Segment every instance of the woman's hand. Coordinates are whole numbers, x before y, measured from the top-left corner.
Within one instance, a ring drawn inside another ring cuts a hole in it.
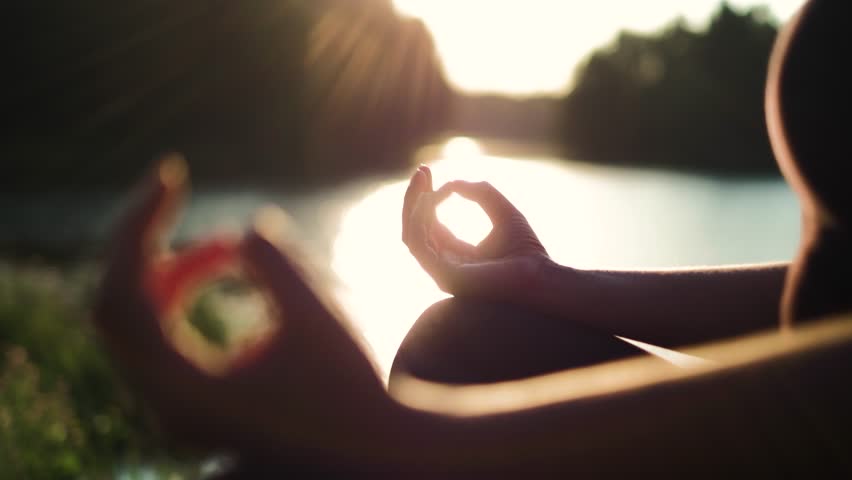
[[[420,264],[433,278],[441,289],[454,295],[509,300],[522,288],[530,288],[543,263],[550,261],[549,256],[522,213],[494,187],[486,182],[451,181],[433,193],[431,171],[423,165],[413,176],[405,196],[403,208],[403,241]],[[457,238],[435,218],[435,207],[454,192],[480,205],[491,220],[494,229],[475,247]]]
[[[218,239],[179,255],[168,256],[157,249],[158,238],[175,209],[184,188],[185,166],[179,158],[161,163],[154,178],[143,186],[142,198],[122,220],[111,244],[112,248],[93,318],[111,353],[168,432],[193,445],[231,450],[260,458],[309,452],[318,457],[369,459],[376,449],[392,443],[385,433],[393,428],[393,406],[381,381],[365,353],[341,319],[308,283],[296,260],[277,246],[267,219],[240,239]],[[195,285],[238,264],[268,297],[277,326],[274,332],[241,353],[225,367],[212,372],[192,360],[192,345],[182,345],[174,336],[174,310]]]

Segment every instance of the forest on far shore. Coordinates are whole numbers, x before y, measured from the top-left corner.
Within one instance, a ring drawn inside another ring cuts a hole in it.
[[[366,175],[395,173],[410,168],[414,150],[445,135],[465,135],[556,144],[565,158],[605,164],[659,167],[719,174],[777,173],[764,125],[763,90],[769,54],[778,26],[765,7],[739,11],[722,2],[705,29],[695,30],[678,18],[654,34],[619,33],[611,43],[592,51],[575,73],[570,92],[563,97],[521,98],[460,95],[447,83],[430,34],[421,21],[398,16],[389,0],[259,0],[251,3],[201,0],[153,0],[130,5],[102,0],[61,3],[47,9],[30,2],[11,9],[13,53],[6,61],[4,100],[8,120],[0,150],[7,171],[0,183],[5,192],[127,188],[163,152],[178,150],[187,156],[196,184],[316,185]]]

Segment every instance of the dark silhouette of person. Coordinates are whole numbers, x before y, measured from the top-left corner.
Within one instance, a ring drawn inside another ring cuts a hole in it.
[[[803,239],[794,263],[669,271],[584,271],[554,264],[521,213],[489,183],[450,182],[433,193],[429,167],[418,168],[410,184],[403,213],[403,240],[441,288],[456,296],[435,305],[421,316],[400,349],[393,369],[436,381],[466,383],[506,380],[636,355],[640,350],[611,336],[617,334],[673,349],[773,327],[781,320],[785,326],[852,309],[852,297],[843,280],[852,266],[851,238],[849,232],[852,196],[847,188],[844,162],[847,103],[840,101],[849,79],[840,69],[830,53],[848,44],[829,10],[839,7],[816,1],[792,22],[778,41],[767,84],[767,120],[779,166],[801,200],[803,216]],[[479,246],[466,245],[433,219],[414,212],[417,199],[426,194],[421,210],[427,211],[452,192],[479,203],[496,227]]]
[[[268,214],[242,238],[217,240],[177,256],[161,257],[155,240],[183,190],[186,174],[179,160],[164,160],[142,190],[141,199],[118,226],[94,317],[108,348],[168,431],[194,446],[233,452],[241,460],[232,477],[275,478],[284,471],[416,478],[535,477],[620,471],[715,475],[734,472],[809,474],[826,469],[848,475],[852,430],[852,394],[847,381],[852,360],[852,325],[848,271],[852,246],[848,231],[852,214],[845,172],[848,75],[836,65],[849,57],[839,24],[848,18],[848,2],[810,0],[783,30],[773,53],[767,87],[767,120],[775,152],[785,176],[802,199],[804,235],[798,256],[789,264],[655,272],[582,271],[554,264],[521,213],[493,187],[480,183],[451,182],[433,191],[427,168],[414,174],[403,205],[404,242],[441,287],[457,297],[428,309],[401,346],[388,391],[357,335],[299,263],[299,256],[271,230],[287,226]],[[277,333],[212,374],[169,336],[168,317],[181,293],[229,262],[237,261],[269,294],[281,322]],[[434,219],[434,204],[452,191],[478,202],[492,219],[494,231],[478,246],[461,243]],[[691,369],[679,369],[639,354],[612,338],[613,333],[667,347],[712,342],[692,353],[712,361]],[[568,368],[624,356],[636,358],[584,368]]]

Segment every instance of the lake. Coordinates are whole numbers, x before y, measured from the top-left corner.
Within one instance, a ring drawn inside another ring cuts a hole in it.
[[[515,152],[505,156],[486,142],[457,138],[424,150],[420,158],[432,167],[437,186],[450,179],[487,180],[501,190],[526,216],[553,258],[562,263],[581,268],[639,268],[731,264],[792,259],[799,237],[799,210],[796,198],[781,179],[722,179],[660,171],[596,166]],[[207,190],[193,193],[174,236],[176,242],[200,237],[215,231],[241,231],[251,220],[253,211],[266,204],[279,205],[292,216],[307,254],[325,277],[344,310],[361,327],[383,370],[388,370],[399,343],[421,311],[444,296],[420,268],[400,240],[400,209],[408,178],[389,178],[355,181],[337,188],[302,193],[247,190]],[[99,245],[121,205],[120,195],[95,192],[73,196],[0,197],[0,216],[3,220],[0,242],[30,242],[59,248],[63,245]],[[439,208],[439,216],[461,237],[473,242],[483,237],[491,226],[485,216],[472,203],[453,197]]]

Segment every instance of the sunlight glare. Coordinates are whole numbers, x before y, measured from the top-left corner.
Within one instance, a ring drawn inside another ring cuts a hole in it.
[[[492,228],[492,224],[486,215],[478,205],[455,194],[453,194],[439,205],[436,210],[437,219],[449,228],[454,235],[465,242],[476,245],[488,235]]]
[[[574,68],[592,51],[610,42],[620,30],[627,29],[638,32],[649,32],[659,29],[679,15],[700,27],[718,7],[719,0],[656,0],[648,3],[631,0],[597,0],[593,2],[577,2],[565,0],[393,0],[396,10],[403,15],[421,19],[431,32],[450,82],[464,92],[483,92],[513,95],[562,94],[569,89]],[[745,8],[766,3],[781,21],[785,21],[801,5],[803,0],[728,0],[735,8]]]
[[[402,198],[409,182],[408,178],[381,186],[352,206],[344,215],[332,248],[332,268],[340,281],[334,296],[363,332],[386,376],[398,347],[413,323],[429,305],[447,296],[418,264],[401,241],[401,214]],[[597,210],[589,207],[590,203],[553,203],[560,192],[570,191],[572,196],[605,197],[607,193],[591,175],[579,182],[577,177],[545,164],[537,169],[523,169],[518,161],[485,155],[475,141],[465,138],[454,138],[445,143],[437,159],[429,163],[436,188],[451,180],[488,181],[506,195],[527,216],[555,260],[578,265],[606,263],[608,242],[620,242],[617,236],[586,236],[574,231],[572,222],[552,222],[553,215],[576,219],[594,224]],[[491,223],[482,210],[472,202],[453,195],[438,207],[437,216],[461,239],[475,244],[491,230]]]
[[[454,137],[447,141],[441,151],[445,158],[456,158],[460,159],[474,157],[482,154],[482,151],[477,142],[468,137]]]
[[[770,230],[786,236],[789,229],[780,224],[776,201],[767,202],[767,213],[755,216],[743,211],[740,205],[755,197],[755,189],[766,188],[767,198],[783,197],[791,213],[788,222],[798,234],[797,205],[788,188],[762,187],[749,183],[726,191],[724,205],[719,206],[719,183],[713,179],[668,174],[652,171],[637,171],[575,163],[521,160],[489,155],[471,139],[452,139],[421,157],[431,168],[435,189],[452,180],[488,181],[522,212],[555,263],[581,269],[627,269],[778,260],[790,254],[766,248],[760,241]],[[385,375],[389,372],[398,346],[421,313],[433,303],[447,297],[412,256],[401,240],[401,209],[409,178],[383,184],[352,205],[345,214],[333,244],[331,266],[339,281],[334,296],[363,333]],[[460,198],[451,198],[439,207],[438,217],[463,238],[472,242],[489,231],[490,223],[478,206]],[[743,240],[758,239],[758,243],[744,249]],[[710,216],[695,213],[709,210]],[[718,238],[708,244],[707,238]],[[789,251],[796,245],[793,239]]]
[[[348,210],[341,221],[340,232],[333,243],[331,267],[340,281],[334,294],[337,300],[363,333],[386,377],[389,372],[397,348],[415,320],[429,305],[446,296],[420,267],[401,240],[401,225],[400,214],[403,196],[408,183],[407,179],[378,188]]]

